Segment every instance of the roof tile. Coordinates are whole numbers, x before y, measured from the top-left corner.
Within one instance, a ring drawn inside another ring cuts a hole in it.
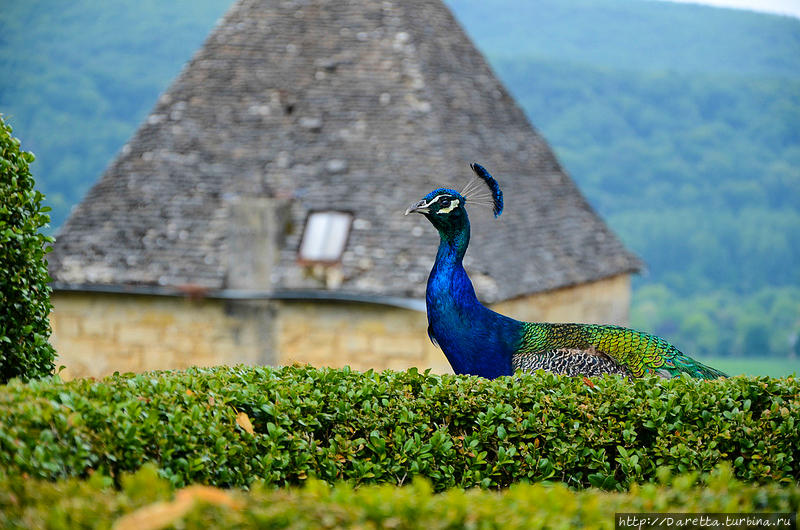
[[[57,282],[81,284],[200,286],[216,289],[266,286],[278,290],[327,289],[376,295],[422,297],[438,239],[423,217],[403,217],[404,207],[442,184],[459,188],[471,177],[467,163],[479,160],[497,177],[506,198],[506,211],[496,222],[481,208],[470,208],[474,237],[466,260],[482,299],[491,302],[637,270],[641,265],[598,217],[444,5],[439,0],[375,1],[306,0],[296,1],[241,0],[233,6],[65,224],[51,253],[51,274]],[[297,260],[300,233],[310,210],[333,209],[352,212],[356,218],[337,274],[321,275]],[[270,237],[277,251],[251,250],[269,263],[241,277],[242,264],[258,262],[243,256],[251,248],[233,240],[245,233],[251,238]],[[264,209],[254,231],[235,232],[243,207]]]

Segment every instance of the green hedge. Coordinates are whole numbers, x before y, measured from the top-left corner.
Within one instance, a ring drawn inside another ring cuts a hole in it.
[[[12,136],[12,130],[0,116],[0,383],[6,383],[10,378],[18,377],[26,379],[44,376],[53,373],[55,352],[48,341],[51,332],[48,317],[51,308],[49,278],[45,256],[47,250],[46,245],[54,240],[39,232],[49,223],[48,207],[42,206],[43,195],[34,188],[35,183],[29,168],[34,159],[33,153],[20,151],[20,141]]]
[[[41,478],[82,477],[96,470],[113,477],[152,461],[175,486],[199,482],[225,487],[248,485],[257,478],[274,485],[297,484],[313,476],[329,482],[345,479],[355,483],[405,483],[415,476],[428,477],[437,491],[452,487],[504,487],[519,481],[562,481],[573,487],[597,486],[611,489],[654,480],[658,467],[666,466],[678,472],[711,470],[718,462],[729,461],[736,477],[749,482],[794,482],[800,479],[800,383],[797,379],[743,378],[709,381],[687,379],[629,381],[614,377],[586,380],[543,373],[490,381],[479,377],[437,376],[415,371],[379,373],[297,367],[224,367],[110,377],[101,381],[78,380],[62,384],[57,378],[0,386],[0,468]]]
[[[170,525],[179,528],[344,528],[501,528],[505,529],[568,528],[614,528],[614,514],[622,512],[796,512],[800,506],[800,486],[748,485],[732,479],[729,465],[711,473],[703,487],[694,486],[696,476],[682,476],[662,484],[632,485],[630,493],[605,492],[594,488],[575,492],[563,485],[519,484],[501,492],[453,489],[434,496],[429,481],[415,479],[409,486],[374,485],[356,489],[338,482],[333,488],[322,482],[312,481],[302,488],[276,489],[256,484],[249,492],[220,490],[194,486],[174,493],[166,480],[159,478],[155,468],[145,467],[134,475],[122,477],[120,491],[110,486],[111,481],[97,474],[87,481],[71,479],[53,483],[14,476],[0,479],[0,527],[71,529],[80,528],[107,528],[114,524],[118,530],[160,528]]]

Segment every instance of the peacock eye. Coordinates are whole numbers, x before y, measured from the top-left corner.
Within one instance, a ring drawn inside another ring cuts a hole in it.
[[[444,197],[439,200],[441,207],[446,208],[451,204],[451,199],[447,197]]]

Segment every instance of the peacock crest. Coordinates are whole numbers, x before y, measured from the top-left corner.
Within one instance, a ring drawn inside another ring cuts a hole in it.
[[[476,176],[469,181],[461,193],[468,201],[492,207],[495,218],[499,216],[503,210],[503,194],[499,184],[485,168],[476,162],[469,164]],[[479,184],[484,183],[489,189],[488,194]]]

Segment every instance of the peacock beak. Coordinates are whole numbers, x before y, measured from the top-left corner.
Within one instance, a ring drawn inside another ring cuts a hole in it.
[[[424,214],[430,212],[427,202],[423,199],[416,203],[411,206],[406,210],[404,215],[408,215],[410,213],[417,213]]]

